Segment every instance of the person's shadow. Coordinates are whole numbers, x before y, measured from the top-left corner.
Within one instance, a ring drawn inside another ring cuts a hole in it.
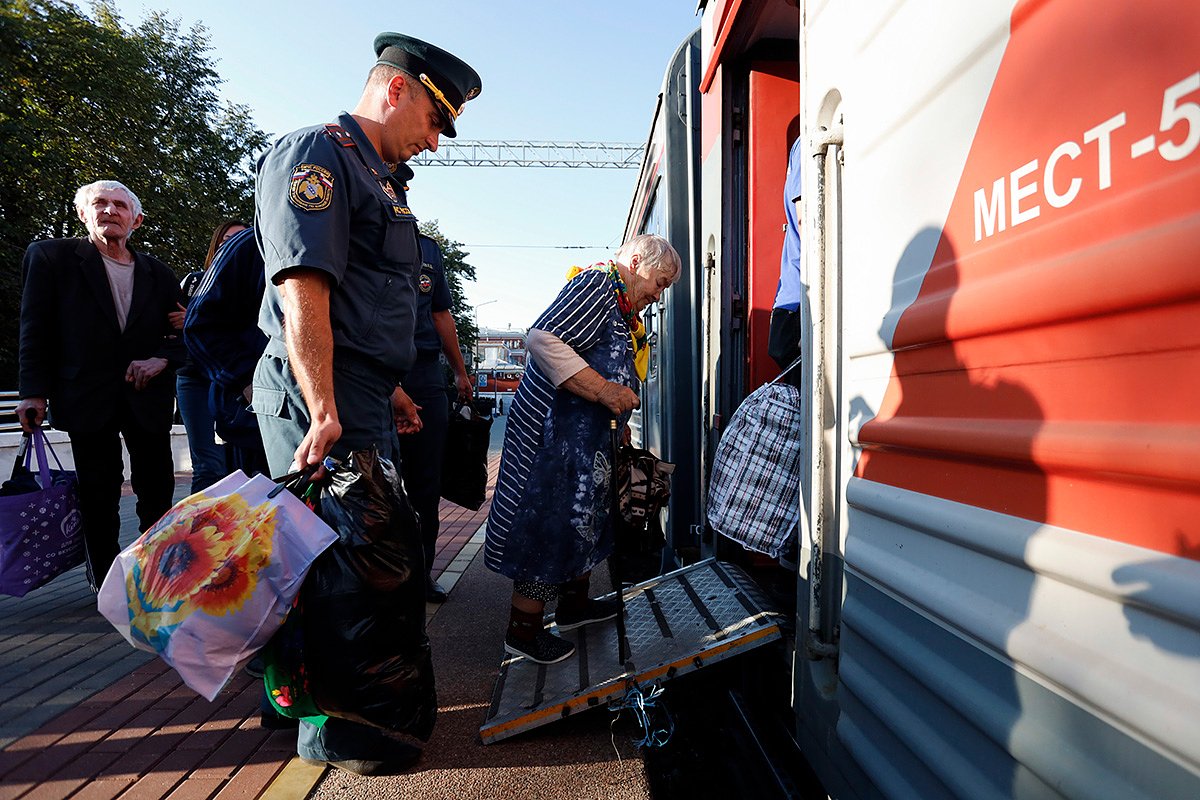
[[[1047,479],[1033,456],[1033,441],[1044,419],[1040,403],[975,341],[957,339],[950,313],[960,281],[957,254],[949,237],[929,227],[911,240],[895,269],[892,304],[878,335],[894,356],[892,375],[877,413],[862,396],[851,399],[850,409],[861,452],[847,495],[849,510],[840,674],[854,699],[838,724],[839,735],[858,756],[883,749],[919,797],[971,796],[985,786],[1000,796],[1014,796],[1029,774],[1008,752],[1022,723],[1030,688],[1020,683],[1009,660],[1010,638],[1027,621],[1033,602],[1034,575],[1025,561],[1026,546],[1046,517]],[[947,765],[948,753],[962,754],[964,763]]]

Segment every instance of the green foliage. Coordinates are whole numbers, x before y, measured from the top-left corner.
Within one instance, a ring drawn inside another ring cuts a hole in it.
[[[136,248],[162,259],[181,276],[201,265],[213,230],[225,217],[253,218],[252,158],[267,145],[267,135],[256,127],[246,106],[221,104],[218,95],[220,80],[207,31],[201,24],[183,32],[178,21],[152,11],[136,27],[126,27],[109,0],[94,2],[90,16],[66,0],[10,0],[0,5],[0,138],[6,145],[0,168],[0,258],[0,388],[15,388],[20,259],[26,246],[34,240],[85,234],[72,203],[78,186],[100,179],[118,180],[130,187],[142,202],[146,219],[131,241]]]
[[[444,268],[452,299],[451,312],[455,320],[460,345],[468,371],[472,371],[478,336],[478,330],[474,320],[473,309],[467,302],[463,285],[464,281],[474,281],[476,276],[475,267],[465,260],[470,254],[462,250],[462,244],[449,239],[440,231],[437,219],[419,223],[419,228],[422,233],[437,241],[443,255]]]

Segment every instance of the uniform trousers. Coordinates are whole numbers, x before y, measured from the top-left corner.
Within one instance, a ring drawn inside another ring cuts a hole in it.
[[[124,475],[121,441],[123,437],[129,456],[131,485],[137,497],[136,508],[140,531],[144,531],[160,519],[171,507],[174,493],[174,473],[169,428],[148,430],[140,426],[128,410],[99,431],[68,431],[78,482],[81,520],[85,538],[89,582],[97,588],[102,583],[119,551],[120,511],[119,506]]]
[[[418,433],[399,436],[402,476],[409,499],[420,520],[427,577],[432,569],[440,524],[439,513],[441,479],[444,449],[449,417],[449,405],[444,371],[435,353],[432,358],[420,356],[402,382],[403,389],[421,409],[419,413],[423,427]]]
[[[335,401],[343,434],[330,453],[335,458],[343,458],[353,451],[377,447],[384,457],[395,460],[394,443],[395,439],[390,400],[395,380],[381,378],[378,366],[335,351],[333,376]],[[306,404],[285,358],[264,354],[257,365],[253,382],[253,404],[271,473],[275,477],[288,474],[296,449],[308,431],[310,420]],[[332,762],[357,759],[386,761],[394,757],[405,757],[411,753],[410,746],[380,729],[331,716],[322,728],[300,721],[296,753],[304,758]]]

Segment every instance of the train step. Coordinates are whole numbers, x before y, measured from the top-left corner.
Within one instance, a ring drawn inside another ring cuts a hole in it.
[[[479,736],[487,745],[623,697],[633,682],[645,688],[747,652],[781,638],[780,613],[773,610],[759,587],[737,566],[711,558],[633,586],[625,591],[626,664],[618,663],[616,622],[596,623],[560,633],[550,622],[549,630],[572,641],[578,649],[573,657],[555,664],[539,665],[522,656],[506,656],[494,686],[492,702]]]

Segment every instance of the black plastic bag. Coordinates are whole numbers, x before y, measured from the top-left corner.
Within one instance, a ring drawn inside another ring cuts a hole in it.
[[[488,480],[488,457],[492,419],[478,414],[472,403],[460,404],[456,403],[449,418],[444,451],[440,493],[442,498],[471,510],[478,510],[485,500]]]
[[[432,733],[437,706],[430,646],[425,630],[425,569],[418,522],[392,463],[373,451],[354,451],[323,486],[316,511],[340,536],[312,565],[302,591],[305,660],[312,693],[318,707],[326,714],[425,739]]]

